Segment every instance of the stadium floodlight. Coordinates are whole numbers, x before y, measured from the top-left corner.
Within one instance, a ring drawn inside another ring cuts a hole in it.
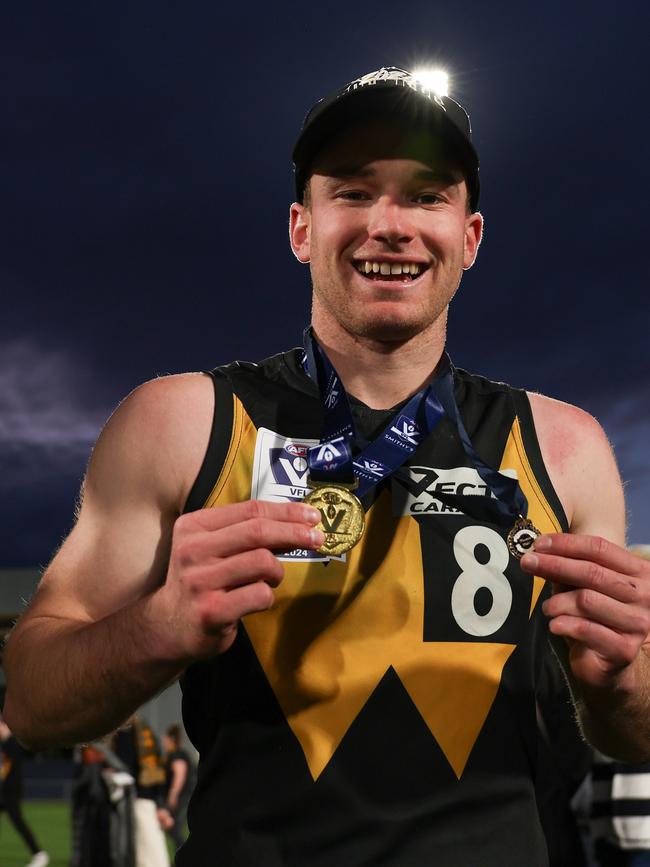
[[[448,96],[449,90],[449,78],[448,74],[445,70],[438,68],[418,68],[413,73],[413,77],[419,81],[425,89],[429,90],[438,96]]]

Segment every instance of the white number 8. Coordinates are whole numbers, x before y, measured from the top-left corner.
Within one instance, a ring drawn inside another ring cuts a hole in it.
[[[504,574],[509,562],[509,553],[506,543],[494,530],[479,526],[468,526],[460,530],[456,535],[453,546],[454,555],[462,571],[454,585],[451,597],[452,613],[457,623],[466,633],[476,636],[486,636],[494,633],[502,626],[507,618],[512,606],[512,590],[509,582]],[[491,592],[492,602],[490,609],[484,614],[477,613],[474,602],[476,594],[482,588],[487,588]],[[476,560],[475,549],[480,543],[489,550],[489,561],[484,564]]]

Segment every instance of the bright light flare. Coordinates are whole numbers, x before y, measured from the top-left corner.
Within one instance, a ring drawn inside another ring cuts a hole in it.
[[[449,77],[446,71],[442,69],[436,69],[422,68],[414,71],[412,76],[416,79],[428,90],[439,96],[448,96],[449,92]]]

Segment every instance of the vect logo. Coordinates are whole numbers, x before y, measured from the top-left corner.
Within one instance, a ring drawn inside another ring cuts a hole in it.
[[[476,470],[470,467],[434,468],[423,466],[409,466],[394,476],[396,483],[393,487],[393,504],[396,515],[408,515],[461,514],[462,509],[445,501],[445,494],[461,498],[469,496],[494,496]],[[514,469],[507,469],[500,472],[511,478],[518,478]]]

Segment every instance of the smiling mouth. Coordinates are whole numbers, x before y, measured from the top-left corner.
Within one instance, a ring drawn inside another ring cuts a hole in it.
[[[364,260],[362,261],[356,261],[352,263],[356,270],[363,276],[371,280],[411,282],[416,279],[426,270],[426,266],[421,263],[411,262],[404,262],[400,263],[392,262],[380,262],[372,260]]]

